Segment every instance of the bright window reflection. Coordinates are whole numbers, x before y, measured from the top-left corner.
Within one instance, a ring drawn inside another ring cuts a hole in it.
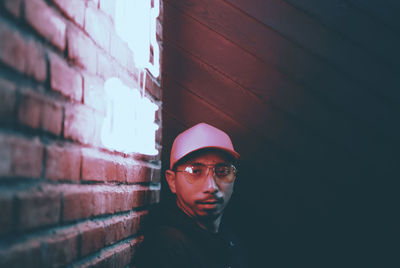
[[[122,39],[128,43],[134,54],[134,59],[136,67],[140,69],[147,68],[155,78],[159,76],[159,48],[156,39],[156,19],[159,14],[159,0],[117,0],[116,3],[115,24],[116,32]],[[153,49],[153,59],[151,62],[150,47]]]
[[[105,87],[107,106],[107,113],[102,128],[101,137],[103,145],[114,150],[126,153],[136,152],[149,155],[155,155],[159,153],[155,148],[155,133],[158,127],[154,122],[155,116],[155,112],[159,107],[146,98],[140,95],[139,90],[130,88],[124,84],[117,78],[111,78],[105,83]]]

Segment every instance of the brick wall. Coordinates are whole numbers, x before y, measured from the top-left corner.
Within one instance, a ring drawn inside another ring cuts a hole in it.
[[[147,214],[149,205],[159,201],[161,155],[124,154],[103,148],[100,139],[100,131],[105,114],[104,83],[110,77],[118,77],[131,88],[140,88],[138,81],[139,71],[134,65],[132,54],[126,43],[117,36],[114,27],[114,0],[0,0],[0,267],[56,267],[70,265],[77,267],[99,266],[114,267],[130,266],[136,248],[141,239],[140,229]],[[160,107],[155,116],[159,128],[156,135],[157,149],[161,152],[161,92],[159,81],[147,75],[146,96]],[[156,26],[161,33],[161,22]]]

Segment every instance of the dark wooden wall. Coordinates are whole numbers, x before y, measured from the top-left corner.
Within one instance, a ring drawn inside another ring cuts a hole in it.
[[[388,182],[396,178],[399,160],[400,42],[400,1],[345,0],[318,1],[314,0],[164,0],[164,29],[162,85],[163,89],[163,165],[167,167],[169,150],[173,139],[180,131],[203,120],[228,132],[242,157],[235,197],[226,216],[233,220],[248,247],[254,267],[290,267],[294,265],[312,267],[351,267],[385,261],[391,249],[382,247],[390,236],[390,227],[394,226],[395,190]]]

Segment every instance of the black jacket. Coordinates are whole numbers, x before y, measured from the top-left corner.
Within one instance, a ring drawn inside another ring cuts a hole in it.
[[[216,234],[208,232],[200,227],[189,217],[176,206],[168,207],[158,207],[150,213],[144,232],[144,240],[135,255],[135,262],[136,268],[165,268],[169,267],[180,268],[221,268],[240,268],[247,267],[245,264],[245,257],[237,239],[232,232],[226,225],[222,224],[219,233]]]

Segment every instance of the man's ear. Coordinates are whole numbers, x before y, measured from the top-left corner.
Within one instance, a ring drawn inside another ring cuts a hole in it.
[[[167,181],[169,186],[172,193],[176,194],[176,173],[174,171],[170,170],[166,170],[165,175]]]

